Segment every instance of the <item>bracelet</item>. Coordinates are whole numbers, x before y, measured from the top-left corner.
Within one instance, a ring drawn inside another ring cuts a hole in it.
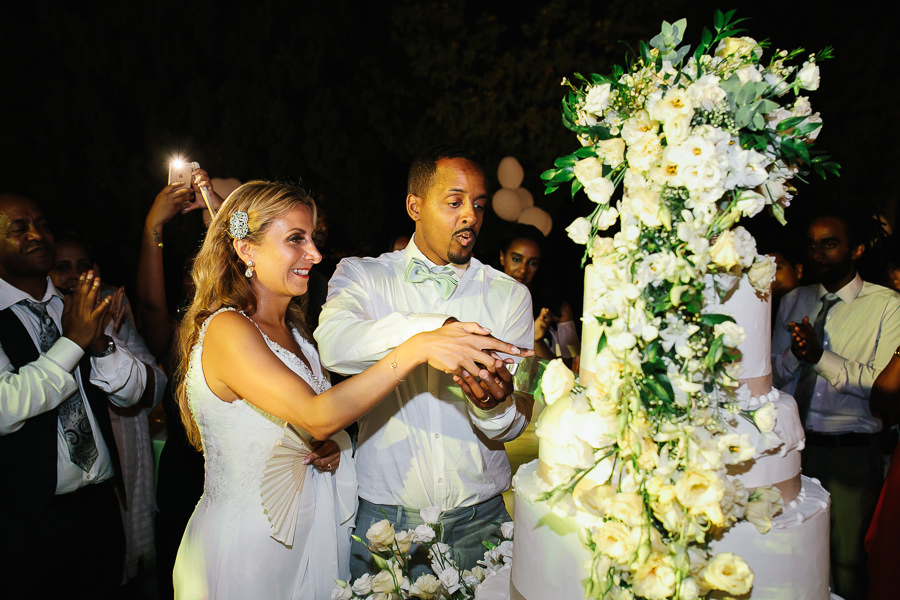
[[[893,352],[894,356],[896,356],[900,357],[900,347],[899,347]]]
[[[390,361],[390,367],[394,375],[398,382],[398,383],[402,383],[406,381],[405,379],[401,379],[397,374],[396,369],[399,367],[395,360]],[[394,352],[394,356],[396,359],[397,350],[398,352],[399,347],[397,347]]]

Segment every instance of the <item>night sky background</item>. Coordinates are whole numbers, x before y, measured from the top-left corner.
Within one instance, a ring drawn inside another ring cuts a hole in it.
[[[688,17],[687,41],[694,44],[717,8],[738,8],[752,37],[771,40],[772,48],[835,48],[836,59],[821,64],[822,86],[809,96],[826,123],[818,143],[844,166],[841,178],[801,187],[787,218],[800,223],[807,208],[835,198],[861,208],[878,206],[893,221],[898,167],[896,50],[886,17],[858,3],[845,3],[836,11],[819,2],[758,2],[745,6],[681,0],[554,0],[519,4],[466,0],[355,3],[264,0],[230,4],[203,0],[196,2],[32,2],[4,8],[0,23],[0,191],[16,191],[37,200],[49,213],[56,232],[77,231],[92,243],[106,279],[114,283],[133,284],[143,218],[157,192],[165,185],[168,161],[177,154],[199,162],[214,178],[301,180],[328,212],[331,232],[325,252],[379,254],[393,236],[413,229],[404,209],[406,168],[416,149],[448,140],[473,148],[483,157],[491,194],[498,186],[495,167],[503,156],[515,155],[525,168],[525,185],[554,220],[551,260],[558,280],[577,283],[580,248],[567,240],[562,230],[574,217],[589,213],[586,200],[562,192],[544,197],[539,174],[577,146],[560,121],[561,78],[575,73],[608,72],[613,64],[623,64],[626,53],[658,32],[661,21]],[[200,240],[199,212],[177,218],[166,230],[166,250],[174,257]],[[493,263],[504,222],[490,212],[476,248],[482,259]]]

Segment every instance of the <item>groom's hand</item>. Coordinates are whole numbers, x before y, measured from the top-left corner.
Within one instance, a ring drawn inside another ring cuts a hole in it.
[[[472,403],[481,410],[490,410],[506,399],[513,391],[513,377],[506,367],[505,362],[495,353],[491,355],[495,358],[494,367],[495,373],[491,373],[485,368],[481,369],[477,378],[464,370],[461,375],[454,375],[454,380],[460,387]]]
[[[313,448],[305,460],[306,464],[311,464],[321,471],[327,472],[336,470],[340,463],[340,450],[337,444],[333,440],[329,439],[321,442],[314,441],[312,444]]]

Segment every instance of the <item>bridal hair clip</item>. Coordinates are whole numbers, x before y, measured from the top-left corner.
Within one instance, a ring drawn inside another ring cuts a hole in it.
[[[248,226],[249,218],[247,212],[239,210],[230,215],[229,222],[229,227],[228,231],[230,236],[234,239],[242,239],[246,237],[248,233]]]

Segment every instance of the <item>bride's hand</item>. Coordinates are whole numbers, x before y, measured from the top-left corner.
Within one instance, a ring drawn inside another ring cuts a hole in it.
[[[336,470],[340,463],[340,450],[337,444],[333,440],[329,439],[321,442],[315,441],[312,443],[313,449],[305,460],[306,464],[311,464],[319,470],[323,472],[327,472]]]
[[[534,352],[499,340],[490,335],[490,331],[473,322],[465,322],[451,321],[436,330],[419,334],[408,340],[414,345],[417,356],[424,356],[430,366],[446,373],[478,373],[485,369],[491,373],[496,373],[495,359],[491,354],[496,352],[528,357]]]

